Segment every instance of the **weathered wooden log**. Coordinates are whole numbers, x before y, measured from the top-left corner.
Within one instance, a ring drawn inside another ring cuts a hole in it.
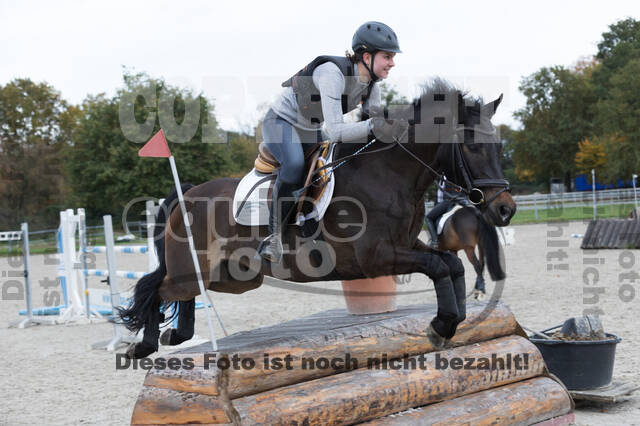
[[[142,389],[133,411],[131,425],[182,424],[200,423],[209,424],[227,424],[232,423],[232,419],[237,419],[237,415],[233,410],[230,402],[220,397],[153,387],[149,386]]]
[[[498,424],[521,425],[528,425],[570,413],[573,409],[571,399],[562,385],[547,377],[539,377],[483,391],[451,400],[438,403],[381,418],[365,423],[368,426],[417,426],[436,425],[440,426],[459,425],[493,425]]]
[[[347,314],[345,310],[334,310],[278,325],[236,334],[219,340],[220,351],[228,358],[253,359],[254,368],[232,368],[228,370],[228,395],[232,399],[339,373],[350,369],[365,367],[367,359],[385,356],[390,359],[427,353],[435,350],[426,337],[425,332],[436,311],[436,306],[419,305],[401,308],[391,313],[357,316]],[[479,303],[469,305],[466,320],[460,325],[457,333],[450,343],[455,347],[519,333],[519,327],[513,315],[504,304],[491,305]],[[203,393],[216,394],[215,387],[201,382],[203,375],[201,367],[190,371],[182,370],[172,378],[162,377],[165,373],[150,370],[144,386],[157,386],[169,389],[195,391],[194,386],[200,387]],[[203,366],[206,348],[202,345],[174,355],[192,358],[196,366]],[[304,360],[325,361],[337,361],[325,368],[302,368]],[[271,368],[271,364],[277,357],[283,361],[281,369]],[[357,365],[337,362],[348,355]],[[289,356],[291,370],[285,368],[284,356]],[[265,353],[268,361],[265,367]]]
[[[412,408],[447,400],[541,375],[545,367],[543,359],[536,347],[525,338],[518,336],[509,336],[478,344],[474,344],[436,353],[429,353],[424,356],[426,369],[408,368],[379,370],[364,368],[289,386],[233,400],[233,405],[240,417],[243,424],[316,424],[333,425],[354,424],[399,412]],[[470,368],[469,360],[474,360],[476,368]],[[447,368],[437,369],[445,365],[443,359],[447,361]],[[490,369],[492,365],[505,368]],[[480,368],[481,364],[488,369]]]

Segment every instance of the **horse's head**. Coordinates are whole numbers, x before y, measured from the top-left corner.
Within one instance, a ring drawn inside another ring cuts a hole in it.
[[[388,115],[389,119],[402,118],[407,119],[411,125],[408,133],[406,150],[410,151],[424,167],[430,169],[431,178],[436,178],[434,167],[440,172],[445,174],[448,180],[460,186],[472,202],[482,210],[487,222],[496,226],[507,226],[516,211],[516,205],[509,191],[509,184],[504,178],[500,163],[502,144],[491,119],[502,100],[502,96],[490,103],[483,105],[482,101],[463,94],[445,80],[437,78],[430,84],[424,84],[422,94],[409,105],[389,108]]]
[[[502,99],[502,95],[494,101],[484,105],[480,101],[472,99],[468,101],[461,93],[457,93],[457,121],[451,143],[443,143],[438,152],[439,161],[447,177],[467,191],[470,200],[480,208],[489,222],[497,226],[504,226],[508,225],[516,210],[516,205],[509,191],[509,183],[504,178],[500,162],[502,146],[499,136],[491,120]]]

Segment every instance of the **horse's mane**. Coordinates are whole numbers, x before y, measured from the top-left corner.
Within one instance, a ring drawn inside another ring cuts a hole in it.
[[[441,77],[435,77],[426,81],[419,86],[421,90],[419,95],[412,100],[411,105],[416,108],[421,102],[436,102],[436,96],[444,95],[446,99],[457,99],[459,93],[463,98],[466,102],[475,103],[484,104],[482,96],[473,96],[467,91],[459,88],[447,80]]]
[[[445,106],[445,111],[447,106],[453,116],[457,118],[458,110],[458,94],[462,95],[465,104],[474,104],[483,105],[483,101],[482,97],[471,96],[468,91],[458,88],[454,84],[443,78],[439,77],[435,77],[426,81],[419,85],[420,89],[420,94],[407,104],[389,106],[390,115],[405,117],[409,120],[414,117],[414,112],[419,111],[423,108]],[[341,144],[340,149],[340,155],[352,154],[358,149],[364,146],[366,142],[361,143],[355,143]],[[440,102],[445,99],[444,103]]]

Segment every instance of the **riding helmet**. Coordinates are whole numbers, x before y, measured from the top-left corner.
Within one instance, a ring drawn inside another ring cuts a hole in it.
[[[401,53],[397,37],[395,33],[390,27],[383,23],[375,21],[368,21],[361,25],[356,31],[352,40],[352,48],[354,53],[370,52],[374,53],[381,50],[390,52]]]

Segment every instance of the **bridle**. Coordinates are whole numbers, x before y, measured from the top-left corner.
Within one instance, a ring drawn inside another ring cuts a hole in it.
[[[505,179],[474,179],[471,174],[462,152],[461,143],[456,142],[452,150],[453,162],[457,166],[461,173],[465,182],[467,195],[471,203],[475,205],[479,205],[483,204],[487,206],[499,196],[503,192],[510,192],[510,183]],[[456,132],[469,130],[486,135],[491,136],[496,134],[495,126],[491,131],[463,126],[456,127]],[[489,187],[501,187],[501,189],[494,194],[486,201],[484,194],[481,188],[486,188]]]
[[[505,179],[477,179],[473,178],[462,152],[461,145],[457,140],[457,132],[470,130],[490,136],[494,136],[496,132],[495,127],[490,131],[463,126],[458,126],[455,130],[456,141],[453,142],[452,157],[452,164],[458,168],[465,182],[465,188],[448,180],[443,179],[444,175],[439,173],[423,161],[401,143],[397,141],[394,142],[432,173],[438,181],[443,181],[445,186],[449,186],[467,195],[467,197],[472,204],[479,207],[488,207],[490,203],[496,199],[502,192],[510,192],[510,183]],[[487,200],[482,189],[488,187],[500,187],[502,188]],[[439,135],[438,143],[442,146]]]
[[[505,179],[474,179],[464,158],[461,148],[462,144],[455,140],[452,152],[452,159],[454,166],[457,166],[460,171],[465,182],[465,188],[448,180],[444,181],[444,185],[452,187],[457,190],[464,193],[473,205],[486,208],[493,201],[503,192],[510,192],[510,183]],[[373,154],[391,149],[397,145],[417,161],[434,175],[438,181],[443,181],[444,174],[439,173],[412,152],[397,140],[382,148],[369,151],[364,150],[378,140],[373,139],[353,154],[345,156],[329,163],[315,170],[314,174],[318,174],[322,170],[329,169],[333,172],[348,161],[358,156],[366,154]],[[490,136],[494,136],[496,132],[495,127],[490,131],[463,126],[458,126],[455,130],[456,140],[458,132],[470,130]],[[501,189],[494,194],[487,200],[482,189],[489,187],[501,187]],[[313,185],[322,178],[320,176],[309,184],[300,189],[294,193],[302,194],[308,188]],[[442,146],[440,135],[437,142]],[[408,136],[415,138],[411,131]]]

